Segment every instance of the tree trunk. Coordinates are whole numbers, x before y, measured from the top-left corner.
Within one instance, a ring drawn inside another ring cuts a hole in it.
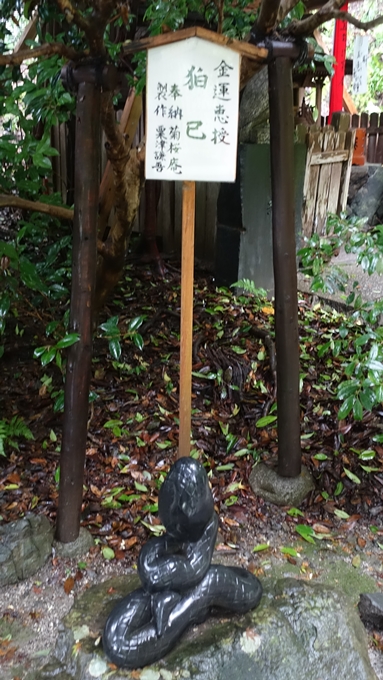
[[[104,98],[102,106],[102,122],[107,139],[106,148],[108,158],[113,168],[115,201],[115,220],[105,241],[98,241],[98,251],[95,308],[95,320],[104,305],[107,298],[121,277],[123,270],[130,237],[139,206],[144,179],[144,145],[130,151],[131,139],[124,136],[116,125],[111,97],[108,93]]]

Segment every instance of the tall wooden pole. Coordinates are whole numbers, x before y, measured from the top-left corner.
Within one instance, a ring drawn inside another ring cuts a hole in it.
[[[273,256],[275,291],[275,326],[277,361],[277,405],[278,427],[278,473],[285,477],[299,476],[301,469],[299,383],[299,349],[296,252],[294,203],[294,144],[292,63],[289,57],[280,57],[271,62],[268,70],[269,78],[270,128],[271,163]]]
[[[99,86],[91,83],[81,82],[78,86],[76,116],[75,182],[75,200],[73,234],[72,277],[70,331],[79,333],[80,340],[69,349],[66,372],[63,435],[60,462],[60,480],[58,513],[56,529],[56,536],[59,541],[66,543],[74,541],[79,535],[82,498],[89,404],[89,389],[91,373],[92,343],[92,307],[95,284],[97,250],[96,245],[99,184],[100,140],[100,102],[101,90]]]
[[[180,346],[179,430],[179,441],[178,458],[190,455],[191,409],[191,387],[193,327],[193,293],[194,271],[194,239],[195,217],[195,181],[183,181],[182,210],[182,245],[181,268],[181,313]]]

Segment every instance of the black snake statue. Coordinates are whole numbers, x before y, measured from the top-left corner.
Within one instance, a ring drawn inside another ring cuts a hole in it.
[[[220,608],[241,614],[256,607],[261,599],[262,588],[258,579],[244,568],[210,564],[218,530],[218,519],[214,509],[213,499],[205,470],[199,462],[192,458],[182,457],[172,466],[160,490],[159,497],[159,515],[167,531],[164,535],[151,539],[142,547],[138,560],[138,572],[142,585],[119,602],[108,618],[103,633],[103,648],[109,660],[119,667],[138,668],[154,663],[170,651],[188,626],[204,622],[212,608]]]

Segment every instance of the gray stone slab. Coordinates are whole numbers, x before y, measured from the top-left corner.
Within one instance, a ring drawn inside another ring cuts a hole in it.
[[[368,657],[366,633],[354,607],[341,592],[322,585],[287,578],[265,582],[265,594],[258,608],[244,616],[219,615],[209,618],[204,624],[191,628],[172,652],[156,664],[138,671],[117,670],[108,663],[100,645],[100,636],[107,616],[116,601],[137,586],[137,577],[118,577],[90,589],[79,598],[61,625],[55,656],[43,669],[28,680],[47,680],[54,677],[63,680],[105,680],[111,676],[115,680],[174,680],[184,678],[195,680],[315,680],[325,680],[377,680]]]

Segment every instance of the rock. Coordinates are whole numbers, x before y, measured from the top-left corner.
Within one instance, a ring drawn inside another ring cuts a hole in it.
[[[0,586],[11,585],[36,573],[40,567],[44,565],[51,553],[53,537],[53,529],[45,515],[30,515],[20,520],[0,526]]]
[[[352,166],[348,194],[348,203],[351,203],[357,193],[364,185],[367,181],[370,175],[369,168],[368,164],[363,166]]]
[[[53,547],[57,555],[66,558],[79,558],[86,554],[94,544],[93,538],[90,532],[85,528],[81,526],[78,538],[74,541],[68,543],[64,543],[54,540]]]
[[[375,593],[367,593],[361,594],[358,606],[359,612],[363,622],[379,629],[383,629],[383,592],[377,592]]]
[[[173,680],[184,678],[195,680],[297,680],[348,680],[353,677],[362,680],[377,680],[369,661],[366,634],[357,613],[342,592],[324,586],[290,578],[264,581],[265,593],[259,607],[243,616],[220,615],[210,618],[203,624],[189,630],[172,652],[164,659],[150,667],[137,671],[113,670],[113,680],[133,679],[142,680]],[[90,589],[77,599],[71,611],[62,621],[54,658],[38,674],[33,676],[33,680],[47,680],[51,678],[70,680],[105,680],[111,676],[112,667],[108,664],[100,646],[100,636],[107,616],[118,600],[137,586],[138,581],[136,575],[111,579]]]
[[[270,139],[269,124],[269,101],[268,72],[267,68],[263,68],[254,75],[244,88],[241,98],[239,114],[239,139],[240,143],[269,143]]]
[[[361,218],[366,218],[366,223],[371,224],[375,214],[376,213],[383,198],[383,167],[378,165],[376,171],[372,174],[364,185],[359,190],[351,203],[351,209],[354,215]]]
[[[249,480],[251,487],[255,494],[268,501],[280,506],[288,505],[295,506],[299,506],[308,493],[314,488],[314,483],[310,474],[307,469],[303,467],[300,476],[293,478],[281,477],[274,468],[269,467],[262,463],[258,463],[252,470],[250,474]]]

